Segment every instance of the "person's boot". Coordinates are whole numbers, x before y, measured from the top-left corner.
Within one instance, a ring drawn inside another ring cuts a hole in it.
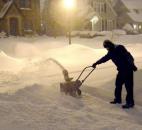
[[[114,100],[109,103],[111,104],[121,104],[122,103],[121,100]]]
[[[134,103],[129,103],[131,104],[126,103],[125,105],[122,105],[122,108],[125,109],[133,108],[134,107]]]

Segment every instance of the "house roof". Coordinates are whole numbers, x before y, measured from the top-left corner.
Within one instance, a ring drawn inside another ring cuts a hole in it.
[[[10,1],[8,1],[3,7],[0,12],[0,19],[4,17],[8,10],[11,6],[13,2],[12,0]]]
[[[127,8],[130,9],[142,9],[142,0],[122,0],[122,1]]]
[[[142,22],[142,12],[138,13],[138,14],[134,12],[130,11],[132,12],[128,13],[128,14],[133,21],[138,22]]]
[[[142,0],[122,0],[123,4],[126,6],[129,11],[127,14],[128,14],[128,15],[133,21],[138,22],[142,22]]]
[[[108,5],[110,8],[112,12],[116,17],[117,15],[117,14],[114,9],[112,4],[109,2],[111,1],[105,0]]]

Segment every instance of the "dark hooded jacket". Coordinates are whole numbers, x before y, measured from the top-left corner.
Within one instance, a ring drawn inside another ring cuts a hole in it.
[[[96,62],[96,64],[100,64],[109,61],[107,60],[112,60],[115,65],[117,66],[117,70],[120,71],[132,71],[130,70],[135,71],[137,69],[135,65],[134,64],[134,59],[133,57],[126,49],[123,45],[116,45],[113,47],[115,48],[109,51],[108,52],[106,55]]]

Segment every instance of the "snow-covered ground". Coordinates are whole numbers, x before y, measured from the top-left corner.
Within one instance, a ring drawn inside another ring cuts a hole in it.
[[[26,38],[16,38],[12,37],[10,38],[0,39],[0,50],[1,48],[0,57],[0,130],[142,130],[142,82],[142,51],[142,35],[136,35],[132,36],[128,35],[118,35],[113,37],[113,41],[124,44],[130,52],[134,55],[136,63],[139,69],[139,71],[135,73],[135,95],[136,105],[134,109],[126,110],[122,110],[120,105],[112,105],[108,102],[113,99],[115,76],[117,72],[115,66],[110,62],[99,66],[83,85],[82,87],[83,95],[81,98],[74,98],[66,95],[62,95],[59,90],[59,84],[64,81],[61,69],[57,64],[57,62],[70,72],[70,76],[76,78],[84,67],[90,65],[107,52],[102,46],[102,43],[104,39],[112,37],[113,36],[98,37],[91,39],[87,39],[73,38],[72,41],[73,44],[69,46],[68,41],[65,37],[61,37],[53,38],[44,36],[40,37]],[[123,91],[123,99],[125,99],[125,88]]]

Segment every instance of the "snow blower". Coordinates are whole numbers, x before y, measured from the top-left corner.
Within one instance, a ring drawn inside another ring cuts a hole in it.
[[[95,68],[92,69],[83,80],[80,80],[81,77],[86,69],[91,68],[93,67],[91,66],[87,66],[89,67],[85,67],[82,71],[78,78],[74,81],[71,80],[74,78],[69,78],[67,70],[65,70],[63,71],[64,77],[66,82],[62,83],[60,83],[60,91],[68,95],[75,96],[73,97],[77,96],[81,96],[82,93],[80,89],[81,86],[90,75],[95,69]]]

